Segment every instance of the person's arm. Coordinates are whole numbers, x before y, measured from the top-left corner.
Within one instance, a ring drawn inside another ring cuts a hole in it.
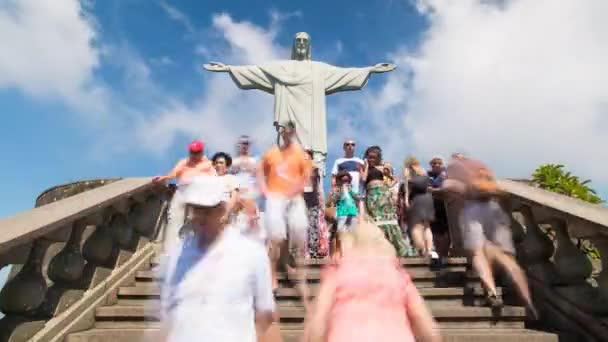
[[[408,208],[409,206],[409,185],[410,173],[408,168],[405,168],[403,172],[404,178],[403,180],[404,184],[404,200],[405,208]]]
[[[264,249],[260,248],[257,252],[254,262],[255,266],[254,285],[253,285],[255,317],[256,324],[260,332],[265,332],[275,320],[276,316],[276,306],[272,290],[270,266],[270,262]]]
[[[223,218],[222,217],[222,221],[227,222],[228,222],[229,219],[231,214],[232,214],[236,207],[238,202],[239,202],[239,194],[238,187],[234,189],[233,189],[230,194],[230,198],[226,205],[226,212]]]
[[[265,196],[266,196],[268,192],[267,188],[265,171],[266,167],[266,157],[263,157],[256,168],[256,181],[259,189],[261,193]]]
[[[439,328],[426,304],[413,283],[409,275],[404,271],[402,271],[406,282],[405,310],[410,322],[411,329],[416,341],[431,342],[441,342],[441,337]]]
[[[361,171],[360,172],[360,181],[364,183],[367,181],[368,174],[369,170],[369,165],[367,161],[368,160],[365,160]]]
[[[330,311],[333,305],[336,282],[334,274],[328,274],[323,280],[319,292],[312,309],[307,318],[304,335],[304,342],[322,342],[326,341],[327,327],[330,316]]]
[[[163,176],[157,176],[153,178],[153,182],[157,183],[173,179],[177,177],[179,172],[183,167],[183,165],[187,162],[184,158],[184,160],[179,161],[174,167],[167,175]]]
[[[295,179],[291,186],[291,190],[287,193],[287,198],[291,198],[302,193],[306,184],[310,179],[313,168],[313,162],[303,157],[300,163],[300,168],[301,172],[299,177]]]
[[[331,187],[333,188],[336,184],[336,176],[338,172],[338,160],[335,160],[331,172]]]

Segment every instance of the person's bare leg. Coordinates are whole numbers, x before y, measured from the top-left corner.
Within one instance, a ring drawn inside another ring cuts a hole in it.
[[[412,240],[414,247],[418,250],[421,255],[425,257],[428,255],[428,250],[426,249],[425,236],[424,238],[425,231],[425,227],[423,223],[418,223],[414,225],[410,229]]]
[[[308,286],[307,281],[307,270],[304,257],[305,253],[305,248],[304,244],[298,244],[296,251],[296,269],[295,269],[297,276],[296,275],[297,282],[296,286],[301,295],[302,301],[307,312],[309,311],[310,307],[310,295]]]
[[[485,253],[484,246],[475,250],[471,252],[472,256],[472,263],[473,269],[478,273],[482,285],[488,293],[490,297],[497,298],[497,292],[492,270],[491,267],[491,261],[487,257]]]
[[[281,248],[282,241],[270,241],[269,256],[271,266],[271,270],[272,282],[273,291],[277,289],[278,287],[277,269],[280,258]]]
[[[274,322],[264,331],[260,331],[262,330],[258,329],[257,337],[257,341],[260,342],[282,342],[282,336],[280,330],[280,326],[279,322]]]
[[[532,306],[532,301],[526,276],[523,271],[512,256],[507,254],[497,246],[491,243],[486,243],[485,249],[487,255],[490,255],[495,262],[506,272],[507,272],[513,281],[514,286],[521,298],[527,306]]]
[[[424,242],[425,248],[427,251],[431,251],[435,250],[433,235],[430,226],[431,225],[427,222],[424,227]]]

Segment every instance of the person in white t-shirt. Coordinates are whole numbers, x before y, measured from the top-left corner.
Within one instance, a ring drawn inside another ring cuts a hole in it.
[[[225,189],[216,177],[200,176],[194,180],[185,193],[185,202],[191,215],[189,232],[171,254],[168,270],[163,282],[161,296],[162,339],[169,342],[194,341],[255,342],[258,336],[266,336],[278,327],[271,323],[276,319],[275,304],[272,291],[269,260],[264,247],[232,229],[222,220],[226,212]]]
[[[332,188],[335,188],[336,184],[336,175],[341,171],[348,171],[352,179],[351,183],[352,191],[356,194],[360,194],[360,173],[362,170],[364,165],[364,161],[358,157],[354,157],[355,147],[355,140],[346,140],[343,145],[344,153],[344,157],[337,159],[334,163],[332,170],[332,181],[331,179]]]

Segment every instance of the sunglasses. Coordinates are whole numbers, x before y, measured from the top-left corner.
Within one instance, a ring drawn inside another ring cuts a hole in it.
[[[355,146],[355,143],[344,143],[344,146]]]

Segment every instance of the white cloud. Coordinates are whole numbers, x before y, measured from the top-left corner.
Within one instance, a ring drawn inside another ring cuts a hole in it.
[[[497,3],[478,0],[420,0],[417,5],[429,19],[429,27],[419,47],[413,51],[401,51],[393,57],[402,68],[389,76],[388,81],[376,96],[380,99],[373,106],[383,115],[397,111],[400,115],[392,129],[388,127],[391,138],[380,141],[391,151],[404,151],[403,146],[422,157],[429,157],[437,152],[446,155],[455,150],[462,149],[492,164],[502,176],[514,177],[527,176],[541,162],[559,162],[600,186],[608,187],[608,152],[605,147],[608,139],[608,66],[605,62],[608,58],[608,23],[603,16],[608,10],[608,2],[601,0],[514,0]],[[392,137],[408,135],[406,143]]]
[[[180,24],[190,33],[195,32],[195,29],[187,15],[186,15],[176,7],[169,4],[166,0],[162,0],[158,3],[161,7],[167,14],[170,18]]]
[[[245,132],[253,137],[257,146],[266,146],[274,140],[272,121],[273,97],[260,91],[245,91],[238,89],[227,73],[218,74],[204,71],[202,75],[205,83],[205,94],[191,105],[187,105],[176,99],[172,100],[155,114],[140,119],[136,126],[136,137],[146,146],[150,146],[152,152],[162,153],[180,136],[191,138],[202,138],[214,150],[225,150],[231,153],[237,137]],[[228,48],[223,54],[223,62],[230,64],[250,64],[285,58],[288,54],[288,49],[273,42],[276,34],[274,29],[261,27],[246,21],[236,22],[227,14],[213,15],[213,30],[222,37]],[[200,45],[197,50],[208,57],[217,48]]]
[[[54,1],[50,0],[7,0],[0,3],[0,39],[3,47],[0,56],[0,88],[15,88],[35,97],[47,99],[61,98],[69,105],[90,113],[103,111],[106,107],[107,91],[101,86],[93,81],[95,69],[99,66],[99,50],[95,47],[96,32],[93,23],[84,11],[79,0]]]
[[[153,58],[149,61],[153,64],[163,66],[170,66],[175,65],[175,63],[173,59],[171,57],[167,56],[162,56],[157,58]]]

